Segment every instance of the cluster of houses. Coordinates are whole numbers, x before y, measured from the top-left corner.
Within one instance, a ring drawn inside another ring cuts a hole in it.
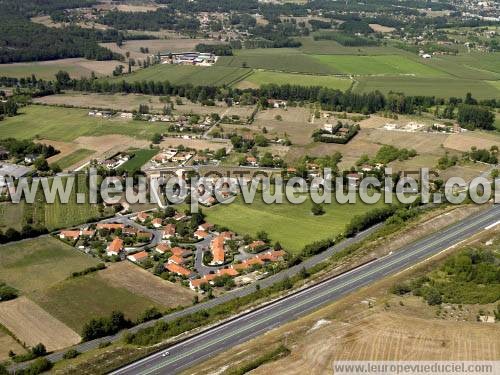
[[[128,161],[129,159],[130,161],[130,156],[127,154],[123,153],[119,153],[114,155],[113,156],[102,161],[98,162],[98,164],[109,170],[113,170],[118,168]]]
[[[184,164],[194,157],[196,155],[195,151],[181,151],[177,149],[173,148],[169,148],[163,150],[151,159],[151,164],[156,167],[159,167],[175,165]]]

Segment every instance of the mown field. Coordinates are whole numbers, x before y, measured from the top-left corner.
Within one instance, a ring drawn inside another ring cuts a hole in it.
[[[251,69],[238,67],[215,66],[209,67],[205,67],[181,65],[159,64],[122,77],[116,78],[111,80],[124,80],[129,82],[140,81],[147,81],[151,80],[156,81],[168,81],[174,84],[187,84],[211,86],[218,85],[230,85],[239,81],[246,75],[251,73]]]
[[[279,241],[287,251],[299,252],[305,245],[315,241],[332,237],[344,231],[346,225],[354,216],[362,214],[378,206],[379,205],[366,205],[362,203],[340,205],[339,203],[324,204],[325,214],[320,216],[314,216],[311,212],[312,205],[310,200],[298,205],[288,203],[284,198],[284,203],[268,205],[263,202],[258,193],[252,204],[246,204],[239,199],[228,205],[221,204],[203,211],[206,215],[206,220],[211,223],[222,225],[240,234],[247,234],[254,235],[260,231],[267,231],[272,241]]]
[[[307,86],[322,86],[337,89],[344,91],[350,88],[353,82],[349,79],[326,75],[299,74],[265,71],[256,71],[236,85],[241,88],[259,86],[265,84],[276,84],[281,85],[294,83],[292,84]]]
[[[145,149],[141,150],[133,151],[133,157],[122,165],[119,169],[121,171],[132,172],[138,170],[146,163],[155,155],[160,151],[156,148],[154,149]]]
[[[396,55],[364,56],[332,55],[313,55],[318,61],[330,67],[334,72],[344,74],[367,75],[375,75],[380,74],[426,76],[443,76],[447,74],[415,61],[404,56]]]
[[[467,92],[471,92],[473,96],[480,99],[487,98],[498,98],[500,94],[500,90],[497,83],[492,83],[488,81],[458,79],[437,77],[433,78],[399,77],[389,77],[375,76],[373,77],[356,77],[358,82],[354,87],[354,91],[359,92],[368,92],[378,90],[384,93],[391,91],[403,92],[408,95],[425,95],[441,97],[463,97]]]
[[[94,152],[93,150],[83,149],[78,149],[73,152],[59,159],[55,162],[60,168],[65,169],[74,165],[80,161],[93,154]]]
[[[281,49],[257,49],[253,50],[246,50],[238,51],[235,56],[220,57],[215,66],[236,67],[248,67],[258,69],[270,70],[296,73],[331,74],[336,72],[328,66],[316,60],[312,57],[301,53],[297,50],[293,49],[284,49],[277,51]]]
[[[96,136],[112,134],[125,135],[136,138],[143,139],[150,139],[153,134],[165,132],[167,127],[163,124],[139,121],[123,120],[117,118],[109,119],[100,119],[88,116],[88,110],[73,108],[66,108],[35,105],[21,108],[19,116],[9,117],[0,123],[0,138],[15,137],[13,138],[24,139],[41,138],[58,141],[71,141],[82,136]]]
[[[65,280],[49,288],[46,288],[32,297],[35,302],[54,317],[63,322],[78,333],[80,333],[85,323],[94,317],[108,316],[114,311],[122,311],[127,318],[134,320],[147,309],[154,306],[161,310],[162,306],[145,297],[134,294],[124,288],[113,286],[97,274]]]
[[[38,293],[42,289],[48,288],[68,278],[72,272],[81,271],[84,269],[97,264],[97,260],[84,255],[73,248],[56,239],[49,237],[44,237],[0,246],[0,279],[21,291],[21,293],[29,295]]]

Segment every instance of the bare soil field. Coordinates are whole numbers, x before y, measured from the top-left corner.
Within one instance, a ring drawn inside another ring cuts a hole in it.
[[[101,159],[111,156],[116,153],[132,148],[141,148],[148,147],[149,143],[147,140],[141,140],[122,135],[106,135],[97,137],[86,136],[78,137],[72,142],[57,141],[41,139],[37,142],[54,146],[54,147],[62,152],[48,159],[48,163],[53,163],[70,154],[77,149],[85,149],[94,150],[95,153],[78,162],[77,165],[82,165],[92,159]]]
[[[33,302],[25,297],[20,297],[14,300],[0,303],[0,323],[8,329],[23,342],[30,346],[33,346],[39,343],[43,343],[49,351],[61,349],[75,344],[81,341],[81,337],[67,326],[49,314]]]
[[[389,33],[395,30],[395,28],[391,27],[383,26],[379,24],[369,24],[370,28],[374,30],[375,32],[388,33]]]
[[[500,146],[500,137],[494,134],[479,132],[465,132],[467,133],[453,134],[449,135],[442,145],[447,148],[456,150],[464,152],[469,151],[473,145],[479,149],[490,149],[492,145]]]
[[[148,146],[150,142],[146,140],[141,140],[122,135],[106,135],[97,137],[85,136],[76,138],[74,142],[76,144],[81,148],[94,150],[99,154],[93,156],[93,158],[97,157],[102,158],[108,157],[118,152],[133,148],[143,148]]]
[[[130,111],[137,110],[140,104],[147,104],[152,112],[161,112],[166,104],[160,102],[160,96],[155,96],[139,94],[109,94],[87,93],[67,91],[66,93],[62,94],[46,96],[34,99],[34,103],[40,103],[52,105],[68,105],[76,107],[89,108],[100,108],[111,109],[119,111]],[[191,113],[203,115],[217,113],[221,116],[225,114],[228,115],[238,115],[245,118],[253,112],[255,106],[240,106],[228,107],[222,102],[217,102],[215,106],[204,106],[199,103],[193,103],[182,97],[182,105],[174,104],[174,113],[179,114],[191,114]],[[171,97],[175,104],[176,97]]]
[[[216,150],[224,147],[229,148],[229,141],[225,142],[221,141],[212,141],[201,139],[187,139],[170,137],[166,137],[160,144],[161,148],[177,147],[181,145],[198,150],[203,150],[207,149],[212,150]]]
[[[92,71],[99,76],[103,76],[110,75],[116,66],[123,63],[114,60],[106,61],[101,61],[87,60],[83,58],[69,58],[57,60],[36,62],[23,62],[7,64],[0,64],[0,75],[12,77],[27,77],[34,73],[37,78],[52,79],[59,70],[67,71],[72,78],[90,77]]]
[[[0,328],[0,361],[3,361],[9,359],[9,353],[12,349],[12,351],[17,354],[24,354],[26,351],[20,344],[9,335]]]
[[[166,307],[176,307],[180,305],[188,305],[192,303],[192,298],[196,293],[185,287],[164,280],[139,267],[128,262],[120,262],[111,265],[106,269],[100,272],[99,275],[111,284],[117,287],[122,287],[133,293],[147,297],[156,302]]]

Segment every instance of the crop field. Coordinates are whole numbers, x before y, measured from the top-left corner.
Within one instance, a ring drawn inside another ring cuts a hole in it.
[[[217,62],[216,66],[236,67],[240,68],[244,66],[256,69],[260,69],[286,72],[297,73],[331,74],[336,71],[310,56],[303,54],[296,50],[290,49],[286,49],[283,51],[278,51],[281,49],[269,49],[269,51],[257,49],[251,50],[240,51],[234,56],[221,57]]]
[[[166,307],[176,307],[180,305],[191,305],[193,297],[196,293],[187,288],[175,283],[164,280],[141,268],[127,261],[115,263],[110,265],[106,269],[99,272],[99,276],[106,280],[112,286],[124,288],[133,293],[150,299]]]
[[[500,90],[496,84],[492,84],[487,81],[457,79],[437,77],[433,78],[397,77],[359,77],[355,79],[359,82],[354,87],[354,91],[359,92],[368,92],[378,90],[385,94],[391,91],[403,92],[408,95],[424,95],[440,97],[464,97],[467,92],[471,92],[475,98],[483,99],[490,98],[494,98],[500,96]]]
[[[97,261],[80,253],[73,248],[56,239],[48,237],[43,237],[35,239],[27,240],[2,246],[0,248],[0,279],[21,291],[22,294],[36,294],[39,290],[47,288],[69,277],[72,272],[81,271],[86,268],[96,265]]]
[[[161,64],[144,69],[138,71],[134,73],[120,77],[113,80],[124,80],[130,82],[147,80],[160,81],[168,81],[174,84],[187,84],[212,86],[219,85],[231,85],[243,79],[246,75],[251,73],[251,69],[238,67],[215,66],[207,67],[181,65]]]
[[[268,205],[263,202],[259,193],[252,204],[246,204],[239,199],[228,205],[220,205],[204,210],[208,222],[225,226],[238,233],[254,235],[260,231],[267,231],[272,241],[279,241],[285,249],[291,252],[298,252],[307,244],[319,240],[333,237],[344,231],[346,225],[354,216],[362,214],[378,206],[379,205],[366,205],[361,203],[342,205],[335,203],[324,205],[325,214],[321,216],[314,216],[311,212],[311,203],[308,198],[303,204],[291,204],[284,199],[283,204],[276,204]]]
[[[378,46],[362,47],[351,47],[343,46],[335,41],[331,40],[322,40],[314,41],[312,36],[310,37],[297,38],[302,44],[299,50],[307,54],[321,54],[344,55],[404,55],[408,52],[392,47]]]
[[[299,74],[265,71],[255,71],[255,72],[237,84],[237,87],[243,88],[248,87],[259,86],[265,84],[279,84],[277,85],[292,84],[306,86],[322,86],[337,89],[344,91],[350,88],[353,81],[348,79],[325,75]]]
[[[33,296],[33,300],[53,316],[64,323],[80,334],[84,324],[93,318],[104,316],[108,316],[114,311],[122,311],[128,319],[135,319],[143,312],[147,309],[154,306],[161,309],[161,306],[148,298],[133,294],[125,288],[113,286],[97,274],[84,276],[65,280],[49,288],[45,288],[40,292]]]
[[[61,349],[78,343],[82,340],[79,335],[63,323],[52,316],[32,301],[25,297],[20,297],[14,300],[4,302],[0,304],[0,323],[9,329],[20,340],[30,346],[34,346],[41,342],[46,346],[47,350],[51,351]]]
[[[146,122],[115,119],[100,119],[88,116],[88,111],[83,109],[54,107],[34,105],[22,108],[19,116],[9,117],[0,123],[0,138],[4,138],[11,137],[21,139],[31,139],[35,137],[58,141],[71,141],[83,136],[96,136],[112,134],[123,135],[141,139],[150,139],[153,134],[157,133],[161,133],[166,130],[164,124]]]
[[[121,171],[132,172],[141,168],[145,164],[155,155],[159,152],[159,149],[145,149],[141,150],[133,151],[133,157],[122,165],[119,169]]]
[[[23,354],[27,351],[13,338],[0,326],[0,361],[3,361],[9,359],[9,353],[12,349],[12,351],[18,354]]]
[[[320,62],[329,66],[335,73],[362,75],[374,75],[379,74],[396,75],[407,74],[417,76],[445,76],[447,74],[427,66],[404,56],[396,55],[364,56],[330,55],[312,55]]]
[[[21,229],[23,222],[23,208],[24,204],[22,203],[17,204],[13,204],[6,202],[2,202],[4,203],[0,203],[0,230],[5,230],[9,228],[13,228],[17,230]]]
[[[82,149],[78,149],[73,152],[61,158],[54,162],[56,163],[60,168],[65,169],[75,165],[76,164],[86,158],[87,158],[93,154],[94,154],[94,150]]]
[[[20,78],[25,77],[30,77],[33,73],[37,78],[50,79],[54,79],[56,73],[61,70],[67,71],[72,78],[90,77],[92,71],[98,76],[110,75],[116,66],[123,63],[116,61],[94,61],[81,58],[71,58],[65,59],[37,62],[4,64],[0,64],[0,76],[16,77]]]

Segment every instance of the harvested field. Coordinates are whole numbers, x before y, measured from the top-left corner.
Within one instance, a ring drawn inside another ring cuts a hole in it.
[[[185,287],[166,281],[135,265],[129,262],[121,262],[110,265],[107,269],[100,272],[99,276],[108,281],[110,285],[117,287],[122,287],[135,294],[144,296],[166,307],[176,307],[180,305],[191,305],[193,297],[196,293]]]
[[[0,303],[0,323],[12,332],[20,340],[30,346],[33,346],[39,343],[43,343],[49,351],[61,349],[75,344],[81,341],[81,337],[67,326],[49,314],[39,306],[25,297],[20,297],[14,300]]]
[[[473,132],[465,132],[467,133],[453,134],[449,135],[442,145],[447,148],[456,150],[464,152],[469,151],[473,145],[479,149],[487,149],[489,150],[492,145],[500,146],[500,137],[494,134]]]
[[[13,338],[0,327],[0,361],[3,361],[9,359],[9,352],[12,351],[17,354],[23,354],[27,351]]]
[[[177,147],[181,145],[198,150],[206,150],[204,149],[216,150],[224,147],[229,148],[229,141],[223,142],[224,141],[218,142],[201,139],[187,139],[170,137],[166,137],[160,144],[160,148]]]
[[[41,103],[51,105],[66,105],[75,107],[90,108],[98,108],[111,109],[119,111],[130,111],[137,110],[140,104],[147,104],[151,111],[161,113],[165,105],[164,103],[160,102],[160,97],[140,94],[105,94],[76,92],[68,91],[63,94],[53,95],[33,99],[35,103]],[[239,115],[243,117],[249,116],[254,111],[254,106],[238,106],[228,107],[222,102],[217,102],[215,106],[204,106],[199,103],[195,103],[191,102],[185,98],[182,98],[183,105],[174,104],[174,113],[179,114],[187,114],[194,113],[203,115],[204,114],[218,113],[220,115],[226,113],[230,115]],[[175,103],[176,97],[171,97]]]
[[[82,58],[70,58],[66,59],[53,60],[49,61],[13,63],[9,64],[0,64],[0,76],[17,77],[28,77],[35,73],[37,78],[49,79],[53,79],[58,71],[63,70],[68,72],[72,78],[90,77],[92,71],[99,76],[103,76],[110,75],[116,66],[124,63],[117,61],[99,61],[89,60]]]
[[[379,24],[369,24],[370,28],[376,32],[387,33],[389,33],[397,29],[394,29],[396,28],[384,26]]]

